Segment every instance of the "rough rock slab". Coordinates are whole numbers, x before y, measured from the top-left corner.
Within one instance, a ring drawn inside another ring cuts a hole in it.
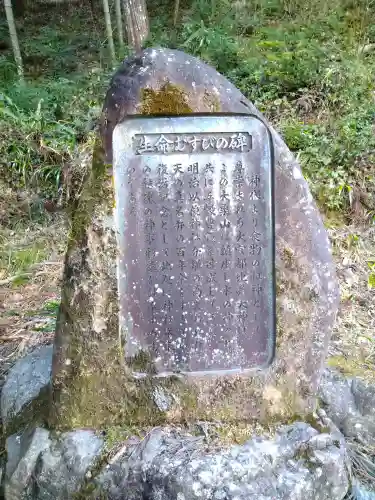
[[[357,482],[355,482],[352,486],[352,496],[353,500],[375,500],[375,491],[372,491],[366,487]]]
[[[87,470],[94,465],[96,459],[100,456],[104,441],[91,430],[80,430],[73,432],[65,433],[58,437],[52,437],[49,431],[41,428],[36,428],[19,435],[12,435],[7,440],[7,463],[4,481],[4,492],[6,500],[16,500],[20,499],[35,500],[65,500],[72,499],[74,494],[78,492],[84,481]]]
[[[39,395],[40,391],[50,383],[51,378],[52,356],[53,345],[46,345],[38,348],[16,362],[9,372],[1,392],[1,417],[5,428],[10,420],[20,413],[20,411]]]
[[[326,369],[323,375],[319,389],[319,396],[325,408],[327,415],[337,426],[346,438],[353,439],[360,443],[375,446],[375,385],[357,378],[347,378],[334,370]]]
[[[137,443],[124,443],[107,457],[108,465],[102,458],[98,461],[103,445],[102,440],[91,431],[81,430],[56,437],[45,430],[39,428],[27,435],[8,437],[8,461],[5,486],[5,500],[70,500],[74,498],[101,498],[109,500],[226,500],[342,500],[348,488],[347,459],[344,442],[334,433],[320,433],[305,422],[279,428],[274,437],[255,437],[244,444],[230,447],[210,446],[203,438],[186,434],[171,428],[158,428],[151,432],[144,440]]]
[[[11,499],[32,498],[32,481],[38,459],[43,451],[45,451],[50,446],[49,432],[41,428],[37,428],[26,432],[22,435],[13,435],[8,438],[6,443],[7,461],[4,482],[4,493],[6,499]]]
[[[156,408],[149,379],[140,385],[129,378],[124,369],[118,349],[118,307],[116,261],[116,238],[113,216],[113,189],[111,172],[100,159],[99,146],[94,154],[93,166],[83,183],[83,189],[72,211],[72,238],[66,255],[61,306],[57,325],[53,366],[53,394],[50,424],[64,428],[108,425],[113,422],[114,415],[121,415],[123,421],[156,423],[167,420],[178,421],[185,418],[218,418],[226,420],[253,416],[264,419],[310,412],[314,407],[316,394],[338,305],[338,287],[327,234],[299,165],[279,135],[271,128],[274,140],[276,161],[277,304],[278,324],[276,360],[269,369],[250,378],[240,377],[208,378],[178,385],[169,384],[168,388],[181,404],[165,412]],[[125,116],[137,114],[182,114],[198,112],[227,112],[260,114],[253,104],[223,76],[201,61],[182,52],[166,49],[146,49],[139,56],[125,60],[111,82],[104,105],[101,128],[106,160],[112,161],[112,131]]]
[[[346,470],[346,454],[343,442],[328,434],[321,434],[307,424],[297,423],[280,429],[274,438],[257,437],[242,445],[222,450],[206,451],[202,438],[183,436],[179,432],[155,430],[143,444],[130,452],[130,459],[125,457],[108,468],[98,479],[105,492],[109,492],[109,498],[113,499],[140,500],[144,498],[151,500],[253,500],[342,499],[348,488],[348,482]]]

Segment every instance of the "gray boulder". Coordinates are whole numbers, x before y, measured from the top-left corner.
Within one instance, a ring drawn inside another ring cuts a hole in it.
[[[84,481],[87,470],[95,464],[95,459],[101,455],[103,444],[103,440],[90,430],[81,430],[65,433],[60,436],[52,437],[48,430],[37,428],[18,435],[12,435],[7,440],[7,463],[4,481],[4,492],[6,500],[26,499],[31,500],[65,500],[73,498],[74,493],[78,492]]]
[[[9,372],[1,392],[1,417],[5,428],[11,420],[20,413],[22,409],[35,399],[39,395],[40,391],[48,385],[51,377],[52,357],[53,345],[46,345],[38,348],[25,357],[18,360],[14,365]]]
[[[229,449],[207,451],[202,438],[181,435],[178,431],[156,430],[140,445],[113,464],[98,477],[99,483],[110,499],[140,500],[144,498],[151,500],[280,500],[294,499],[315,500],[325,499],[329,500],[342,499],[348,488],[346,452],[342,442],[333,438],[330,434],[321,434],[306,423],[297,423],[281,428],[273,438],[257,437],[240,446],[235,446]]]
[[[49,434],[48,430],[37,428],[26,432],[22,436],[18,435],[13,435],[8,438],[6,443],[7,459],[4,482],[5,499],[32,498],[32,487],[31,483],[38,459],[42,452],[50,446]]]
[[[155,428],[145,439],[125,442],[104,456],[104,441],[92,431],[82,430],[56,435],[39,428],[20,436],[14,435],[7,439],[8,460],[5,475],[5,500],[69,500],[75,498],[101,498],[111,500],[300,500],[341,500],[349,488],[347,455],[344,441],[337,438],[337,433],[320,433],[305,422],[281,427],[272,437],[255,437],[242,445],[227,447],[207,443],[204,438],[182,433],[175,428]]]
[[[375,386],[365,381],[356,378],[350,379],[333,370],[326,369],[321,380],[319,391],[319,396],[326,410],[328,416],[338,427],[345,437],[356,440],[358,442],[375,446]]]

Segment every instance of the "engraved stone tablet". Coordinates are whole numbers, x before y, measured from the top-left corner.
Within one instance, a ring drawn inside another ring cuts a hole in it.
[[[185,117],[128,118],[116,127],[113,135],[114,179],[116,203],[115,211],[119,250],[118,269],[121,332],[125,339],[125,357],[135,377],[151,373],[159,376],[181,373],[196,375],[235,373],[268,366],[273,359],[275,332],[274,232],[272,138],[265,124],[256,117],[248,115],[194,115]]]

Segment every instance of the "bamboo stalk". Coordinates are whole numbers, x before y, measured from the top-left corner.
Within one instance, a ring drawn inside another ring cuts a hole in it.
[[[175,6],[174,15],[173,24],[175,28],[177,25],[177,23],[179,11],[180,0],[175,0]]]
[[[147,10],[145,0],[123,0],[124,11],[125,15],[127,32],[128,42],[129,46],[133,48],[137,52],[141,51],[144,42],[148,36],[149,32],[149,24]]]
[[[22,83],[24,80],[24,75],[22,58],[19,45],[16,29],[14,18],[12,5],[11,0],[4,0],[4,5],[10,36],[12,46],[19,79]]]
[[[113,66],[116,66],[116,57],[113,36],[111,21],[109,7],[108,0],[103,0],[103,7],[105,20],[106,28],[107,35],[111,58]]]
[[[119,44],[120,48],[123,48],[124,44],[123,33],[122,12],[121,5],[121,0],[115,0],[116,14],[117,27]]]

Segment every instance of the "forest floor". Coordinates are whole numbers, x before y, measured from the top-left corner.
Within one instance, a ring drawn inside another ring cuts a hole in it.
[[[341,307],[330,346],[328,363],[351,375],[373,376],[375,364],[375,141],[374,133],[375,89],[373,78],[375,66],[375,28],[371,22],[373,5],[365,0],[354,2],[334,0],[329,5],[319,0],[305,2],[276,0],[270,1],[238,2],[229,10],[227,0],[214,2],[192,1],[183,6],[177,30],[167,30],[170,22],[165,13],[172,11],[165,0],[157,8],[150,5],[151,33],[150,44],[179,48],[200,57],[220,70],[249,97],[279,131],[298,158],[322,213],[332,243],[341,293]],[[39,200],[49,199],[55,202],[61,182],[61,171],[75,162],[97,120],[112,69],[109,64],[101,16],[94,16],[88,4],[58,4],[54,6],[36,2],[22,21],[17,21],[25,65],[26,85],[18,85],[9,43],[0,48],[0,380],[13,362],[35,346],[52,341],[58,305],[67,232],[67,222],[61,213],[49,214]],[[8,40],[6,24],[0,20],[0,39]],[[101,12],[99,1],[95,7]]]

